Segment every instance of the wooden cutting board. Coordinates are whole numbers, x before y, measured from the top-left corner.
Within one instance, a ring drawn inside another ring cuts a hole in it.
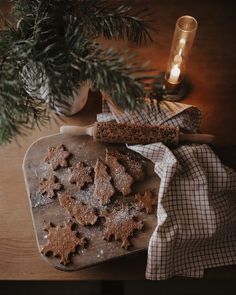
[[[69,216],[66,210],[60,206],[58,199],[50,199],[41,195],[38,191],[41,177],[48,177],[52,172],[51,168],[44,161],[49,146],[54,146],[58,144],[64,144],[73,155],[69,161],[70,167],[78,161],[81,161],[93,168],[98,157],[104,160],[106,148],[117,149],[126,147],[119,145],[112,145],[93,142],[89,136],[76,136],[57,134],[52,136],[42,138],[32,144],[26,153],[23,165],[24,177],[28,195],[39,253],[42,245],[46,242],[46,233],[44,230],[45,225],[49,222],[56,224],[63,224],[63,221],[68,220]],[[66,266],[61,265],[58,258],[51,256],[45,256],[41,254],[42,258],[58,269],[66,271],[74,271],[100,263],[108,260],[127,255],[140,251],[146,250],[152,233],[156,225],[156,214],[148,214],[144,212],[138,212],[136,216],[144,221],[144,226],[142,231],[137,232],[131,240],[132,245],[128,250],[122,249],[120,241],[114,241],[108,242],[103,239],[103,224],[91,226],[77,226],[78,232],[89,240],[88,245],[85,249],[79,249],[76,253],[71,256],[71,263]],[[94,184],[90,184],[81,192],[76,191],[76,186],[68,183],[68,168],[61,168],[52,173],[58,177],[66,190],[75,195],[77,199],[83,201],[94,200],[93,196]],[[158,192],[159,184],[159,179],[154,172],[154,165],[150,161],[145,159],[145,171],[146,177],[142,182],[133,184],[132,193],[139,192],[144,193],[147,189]],[[134,202],[134,195],[127,197],[123,197],[119,195],[114,197],[120,202]],[[140,157],[140,161],[144,161],[144,158]]]

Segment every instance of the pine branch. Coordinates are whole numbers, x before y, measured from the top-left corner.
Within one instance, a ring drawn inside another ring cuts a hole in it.
[[[83,0],[81,1],[77,1],[75,11],[77,12],[76,16],[81,20],[81,24],[82,30],[85,34],[91,36],[91,32],[93,32],[93,38],[97,37],[102,34],[105,38],[110,39],[124,39],[125,37],[132,42],[139,43],[143,42],[152,41],[150,33],[151,27],[147,20],[150,15],[147,9],[140,10],[136,11],[130,6],[124,3],[124,1],[115,1],[101,0],[103,1],[95,0]]]
[[[59,35],[55,26],[56,21],[51,17],[47,18],[38,25],[38,38],[35,47],[39,53],[34,56],[34,65],[29,65],[27,72],[29,73],[35,68],[33,75],[37,77],[34,81],[42,81],[41,77],[44,76],[44,81],[38,88],[43,87],[47,92],[47,103],[53,108],[55,108],[55,101],[68,105],[72,102],[70,99],[74,90],[78,89],[82,82],[89,80],[102,90],[107,92],[117,104],[123,108],[135,108],[136,98],[145,96],[145,91],[142,82],[146,77],[134,76],[135,74],[140,73],[144,74],[146,70],[143,66],[132,60],[131,56],[125,59],[117,54],[113,51],[104,51],[99,45],[92,42],[85,38],[80,31],[80,27],[77,19],[69,17],[64,19],[66,24],[63,38]],[[31,86],[31,93],[33,88],[37,88],[37,84],[35,87]],[[45,48],[40,48],[42,43]]]
[[[36,16],[37,12],[38,2],[38,0],[11,0],[12,4],[12,16],[16,18],[17,19],[19,19],[26,16],[27,15],[32,15]]]
[[[81,81],[91,80],[89,81],[97,86],[96,87],[109,94],[112,99],[122,108],[134,109],[136,106],[137,99],[145,96],[146,92],[144,88],[145,80],[150,78],[150,72],[145,65],[141,65],[134,60],[134,55],[128,55],[124,58],[124,54],[120,55],[112,49],[105,50],[98,44],[90,41],[81,35],[75,39],[73,35],[77,33],[73,30],[67,34],[67,41],[71,49],[71,54],[74,59],[72,66],[77,72],[77,74]]]
[[[1,58],[0,67],[0,139],[0,144],[1,144],[7,141],[11,141],[16,135],[24,135],[27,130],[46,123],[49,119],[48,114],[48,110],[45,106],[45,103],[39,100],[31,98],[30,96],[25,93],[22,81],[19,76],[22,70],[22,66],[29,57],[31,53],[32,45],[29,40],[25,41],[15,41],[16,33],[12,27],[1,32],[0,45],[0,54]]]
[[[121,1],[97,0],[30,0],[32,1],[24,0],[12,0],[14,4],[13,14],[19,18],[31,15],[35,18],[42,17],[48,12],[53,11],[55,15],[59,16],[60,14],[77,17],[79,21],[80,30],[86,35],[90,37],[95,38],[101,35],[108,39],[123,39],[126,37],[131,41],[137,43],[152,41],[150,33],[152,29],[148,20],[150,14],[147,9],[139,10],[135,11],[131,6]],[[58,17],[57,24],[59,21]]]
[[[111,99],[122,108],[135,109],[146,94],[145,87],[150,76],[148,69],[137,61],[136,57],[127,53],[120,54],[111,49],[106,51],[98,44],[94,43],[94,38],[102,34],[106,38],[122,39],[126,37],[131,41],[139,43],[143,41],[151,40],[149,24],[146,20],[147,16],[146,11],[133,11],[130,6],[116,1],[100,0],[13,0],[14,6],[11,19],[7,22],[4,30],[0,31],[0,144],[13,138],[18,134],[25,134],[28,130],[49,120],[48,108],[56,110],[58,106],[68,108],[73,101],[73,92],[77,90],[83,82],[88,80],[97,87],[110,95]]]
[[[145,97],[145,91],[143,85],[137,81],[134,75],[133,69],[125,65],[124,61],[114,52],[105,52],[97,49],[95,54],[89,55],[88,57],[78,58],[78,63],[79,67],[83,73],[84,77],[92,82],[96,81],[95,84],[98,88],[105,92],[114,100],[117,105],[123,109],[133,109],[137,106],[136,104],[137,98]],[[112,58],[109,61],[108,58]]]
[[[0,144],[8,141],[9,142],[18,135],[22,135],[26,134],[27,130],[32,129],[36,126],[40,126],[48,122],[49,118],[48,114],[48,110],[42,101],[33,99],[25,94],[22,90],[22,86],[19,82],[15,69],[14,65],[9,63],[5,63],[3,68],[1,72],[0,87]]]

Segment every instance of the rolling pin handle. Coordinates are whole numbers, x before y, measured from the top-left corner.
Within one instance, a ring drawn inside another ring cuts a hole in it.
[[[179,141],[182,143],[183,142],[200,143],[204,143],[208,144],[214,142],[215,138],[215,136],[210,134],[204,134],[198,133],[194,134],[180,133],[179,137]]]
[[[74,126],[64,125],[60,127],[60,133],[63,134],[67,134],[79,136],[82,135],[88,135],[93,136],[93,125],[87,126]]]

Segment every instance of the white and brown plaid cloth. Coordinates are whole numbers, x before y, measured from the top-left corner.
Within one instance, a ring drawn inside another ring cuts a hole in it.
[[[155,171],[161,180],[158,197],[157,214],[157,225],[149,242],[146,275],[146,279],[157,280],[165,279],[175,276],[202,277],[206,268],[228,265],[236,263],[236,172],[222,164],[218,157],[214,154],[210,147],[204,144],[182,145],[172,150],[160,143],[146,145],[133,145],[128,147],[152,161],[155,165]],[[126,112],[122,115],[118,115],[104,103],[103,112],[96,117],[98,121],[116,120],[118,122],[126,122],[144,124],[162,124],[178,126],[192,132],[196,132],[199,128],[201,117],[200,111],[195,107],[178,103],[163,101],[161,105],[161,112],[148,109],[137,112]]]

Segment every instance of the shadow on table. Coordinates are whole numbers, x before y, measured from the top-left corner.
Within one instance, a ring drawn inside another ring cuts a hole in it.
[[[210,279],[173,279],[169,280],[156,282],[148,281],[79,281],[75,282],[65,281],[4,281],[0,282],[0,295],[16,295],[20,294],[29,295],[38,295],[36,294],[45,295],[49,294],[52,295],[73,295],[77,294],[80,295],[142,295],[185,295],[198,294],[231,295],[235,294],[235,289],[236,285],[234,279],[220,279],[216,280]]]

